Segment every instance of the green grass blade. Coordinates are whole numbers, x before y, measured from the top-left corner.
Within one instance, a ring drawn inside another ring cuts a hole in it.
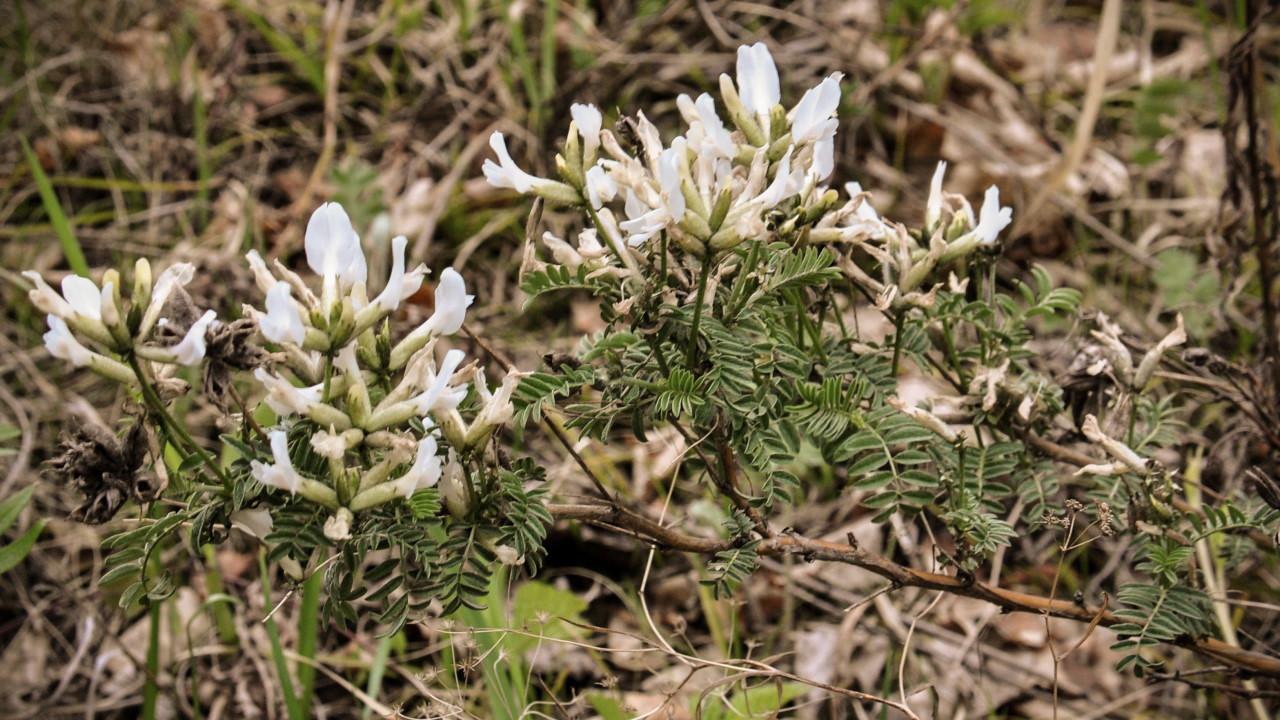
[[[0,549],[0,574],[4,574],[14,567],[24,559],[33,547],[44,526],[44,521],[42,518],[22,536],[13,542]]]
[[[388,663],[392,642],[395,636],[389,635],[379,638],[375,651],[375,656],[369,671],[369,676],[366,686],[366,693],[372,698],[376,699],[380,691],[386,668]],[[372,712],[372,707],[366,703],[361,712],[361,720],[368,720]]]
[[[307,80],[322,98],[325,94],[324,72],[321,63],[315,61],[291,38],[271,25],[266,19],[237,0],[230,0],[229,5],[249,21],[276,51],[291,63],[300,75]]]
[[[20,143],[38,189],[45,210],[62,246],[64,254],[70,268],[79,275],[89,278],[89,269],[81,247],[74,235],[69,221],[64,213],[51,184],[33,151],[25,138],[20,136]]]
[[[306,715],[295,693],[277,626],[273,617],[264,622],[270,640],[272,657],[281,684],[281,694],[286,706],[287,714],[290,720],[305,720]],[[270,575],[266,560],[266,554],[263,550],[259,555],[259,567],[263,585],[264,607],[269,608],[273,607],[271,596]]]
[[[0,534],[5,533],[17,518],[19,513],[29,502],[35,490],[35,486],[31,485],[0,503]]]
[[[303,587],[298,628],[298,655],[308,660],[314,660],[316,655],[319,613],[319,599],[323,581],[323,573],[316,572],[307,578]],[[315,667],[310,663],[299,661],[297,665],[297,675],[299,682],[299,701],[304,718],[310,717],[314,687]]]

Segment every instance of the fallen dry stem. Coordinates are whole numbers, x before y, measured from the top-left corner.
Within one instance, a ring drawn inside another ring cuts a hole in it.
[[[796,555],[810,561],[819,560],[847,564],[862,568],[888,579],[900,587],[915,587],[946,592],[992,603],[1006,612],[1025,612],[1041,614],[1107,627],[1120,623],[1121,619],[1105,608],[1049,598],[993,586],[973,580],[914,569],[858,547],[854,542],[843,544],[787,533],[763,540],[757,548],[758,554],[766,556]],[[736,545],[730,541],[695,537],[664,527],[637,513],[618,505],[549,505],[552,516],[561,520],[580,520],[625,530],[643,540],[668,549],[703,554],[712,554],[733,549]],[[1262,676],[1280,679],[1280,658],[1239,648],[1215,639],[1188,639],[1177,644],[1195,653]]]

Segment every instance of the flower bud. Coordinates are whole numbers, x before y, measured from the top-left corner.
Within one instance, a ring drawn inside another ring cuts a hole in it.
[[[336,542],[350,538],[350,528],[354,517],[352,513],[349,509],[342,507],[337,510],[335,514],[327,519],[324,526],[324,534],[328,539]]]

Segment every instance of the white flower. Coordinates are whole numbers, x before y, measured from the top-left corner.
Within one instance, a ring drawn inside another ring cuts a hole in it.
[[[575,272],[583,263],[583,256],[567,242],[549,231],[544,233],[543,238],[544,244],[551,253],[555,262],[566,267],[570,270]]]
[[[865,221],[879,221],[879,215],[864,197],[855,210],[855,213],[858,218]],[[845,189],[847,194],[852,198],[856,197],[864,192],[861,184],[855,181],[845,183]]]
[[[518,565],[524,562],[524,557],[520,555],[516,549],[507,545],[498,545],[493,548],[496,559],[501,563],[507,565]]]
[[[363,432],[356,428],[349,429],[342,433],[337,433],[334,427],[330,426],[329,431],[321,430],[311,436],[310,443],[313,449],[321,456],[334,460],[341,460],[344,456],[346,451],[358,444],[364,437]]]
[[[579,233],[578,240],[578,251],[582,258],[587,261],[599,260],[605,258],[609,252],[602,244],[599,238],[599,231],[595,228],[585,228]]]
[[[1000,207],[998,188],[994,185],[987,190],[977,226],[973,231],[981,245],[990,245],[995,243],[998,233],[1012,223],[1012,207]]]
[[[932,177],[931,181],[924,222],[924,228],[926,232],[932,233],[941,217],[942,199],[942,184],[947,165],[946,161],[940,161]]]
[[[191,326],[182,341],[172,348],[178,363],[187,366],[197,365],[204,359],[206,351],[206,334],[211,325],[216,319],[216,311],[208,310],[197,320]]]
[[[275,430],[268,433],[270,445],[275,463],[268,465],[255,460],[251,462],[251,473],[255,480],[265,485],[285,490],[295,495],[302,485],[303,479],[296,471],[292,465],[288,451],[286,431],[280,430]]]
[[[451,410],[457,407],[466,396],[466,387],[452,387],[448,384],[454,372],[466,355],[460,350],[455,349],[448,352],[426,391],[409,401],[415,404],[418,415],[425,416],[434,411],[443,410]]]
[[[442,460],[437,454],[437,442],[434,436],[428,434],[419,441],[413,465],[406,474],[393,481],[396,494],[407,499],[418,491],[435,486],[441,478],[442,470]]]
[[[749,112],[767,115],[780,100],[779,78],[776,66],[766,45],[760,42],[750,46],[739,46],[736,65],[739,91],[742,102]]]
[[[326,521],[323,530],[325,537],[332,541],[340,541],[350,538],[350,530],[351,524],[354,519],[352,512],[347,508],[341,506],[334,515],[329,517]]]
[[[278,281],[272,273],[267,268],[265,262],[257,250],[251,250],[246,253],[245,257],[256,284],[260,291],[267,295],[275,286]]]
[[[796,143],[813,143],[824,137],[832,135],[838,122],[831,117],[837,112],[840,99],[839,80],[844,76],[840,73],[834,73],[813,88],[807,91],[800,101],[790,113],[792,139]]]
[[[695,102],[691,102],[687,95],[679,96],[678,103],[685,114],[695,116],[696,120],[691,123],[690,138],[692,142],[695,129],[700,130],[703,142],[693,145],[700,156],[705,151],[709,151],[713,156],[731,159],[737,155],[737,146],[715,109],[714,100],[710,94],[702,93]]]
[[[138,332],[138,338],[145,338],[149,332],[156,324],[168,301],[169,297],[176,288],[189,284],[194,277],[195,267],[192,263],[177,263],[165,269],[157,278],[147,307],[143,315]]]
[[[395,310],[403,300],[411,296],[419,290],[427,271],[425,266],[421,265],[406,274],[405,269],[405,253],[408,240],[402,235],[395,237],[392,241],[393,266],[385,288],[372,303],[385,313],[389,313]]]
[[[572,104],[570,110],[572,119],[583,139],[583,156],[588,163],[595,155],[599,147],[603,119],[601,113],[593,104]]]
[[[29,294],[30,300],[39,311],[69,321],[73,327],[97,341],[113,346],[113,339],[103,322],[103,307],[108,305],[109,319],[119,320],[111,282],[100,290],[92,280],[76,275],[69,275],[64,278],[61,285],[62,291],[61,295],[50,287],[36,271],[26,271],[22,274],[32,281],[35,287]]]
[[[311,269],[323,278],[323,296],[327,304],[335,301],[340,292],[347,291],[357,283],[362,284],[367,281],[367,265],[362,247],[348,215],[341,205],[335,202],[322,204],[312,215],[305,230],[304,241],[307,262]]]
[[[85,317],[100,321],[103,298],[102,292],[92,280],[76,275],[67,275],[62,282],[63,295],[76,315]]]
[[[258,323],[264,337],[273,342],[278,343],[290,342],[300,346],[304,342],[305,330],[300,312],[291,299],[292,288],[287,282],[277,281],[267,293],[265,304],[268,312]]]
[[[475,386],[483,406],[467,430],[465,441],[466,447],[476,447],[485,440],[494,429],[507,423],[513,417],[514,411],[511,399],[521,380],[529,374],[513,371],[508,373],[496,393],[490,393],[482,370],[478,370]]]
[[[684,160],[684,144],[678,137],[669,149],[664,150],[659,157],[659,181],[663,198],[666,203],[666,209],[673,223],[678,223],[683,216],[686,208],[686,204],[681,185],[681,165]]]
[[[31,280],[36,287],[29,292],[29,298],[32,303],[40,312],[60,318],[66,319],[74,316],[75,311],[62,295],[49,286],[40,274],[33,270],[23,271],[22,275]]]
[[[791,170],[791,160],[794,146],[790,146],[778,164],[774,181],[755,200],[761,205],[763,210],[771,209],[784,200],[793,196],[799,192],[802,180],[798,172],[793,174]]]
[[[264,508],[255,508],[253,509],[244,509],[233,512],[229,518],[232,526],[260,540],[264,539],[273,529],[273,519],[268,509]]]
[[[501,188],[511,188],[522,194],[527,193],[538,186],[554,183],[554,181],[530,175],[519,168],[509,155],[503,134],[495,131],[490,138],[490,145],[499,158],[499,163],[495,163],[490,159],[486,159],[482,167],[485,175],[491,185]]]
[[[461,275],[451,267],[443,270],[435,291],[435,311],[431,318],[423,325],[429,333],[437,335],[448,335],[458,332],[465,319],[466,310],[474,300],[474,296],[466,294],[465,284]]]
[[[70,361],[75,367],[84,367],[92,361],[94,354],[79,343],[70,330],[65,320],[55,314],[48,314],[47,319],[50,330],[43,336],[46,348],[53,357]]]
[[[816,181],[820,182],[826,179],[832,172],[835,166],[835,147],[834,143],[835,127],[834,120],[825,135],[819,138],[812,146],[812,159],[811,166],[808,172]]]
[[[640,200],[632,188],[628,186],[624,211],[629,219],[620,223],[620,229],[628,233],[628,243],[632,246],[639,246],[665,227],[669,214],[662,208],[650,208]]]
[[[320,400],[321,386],[302,388],[297,387],[284,378],[261,367],[254,370],[254,377],[266,388],[268,393],[265,400],[269,407],[279,416],[298,415],[308,415]]]
[[[586,172],[585,177],[586,188],[591,206],[597,210],[602,208],[603,204],[613,200],[618,190],[617,182],[608,174],[603,166],[595,165]]]

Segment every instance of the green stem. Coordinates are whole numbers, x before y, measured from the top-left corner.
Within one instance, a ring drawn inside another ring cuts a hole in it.
[[[238,645],[238,638],[231,610],[226,603],[219,602],[212,605],[211,609],[213,613],[220,640],[224,644],[232,646]],[[206,566],[205,580],[208,597],[225,594],[225,588],[218,564],[213,545],[204,544],[202,551]]]
[[[162,425],[170,436],[178,438],[186,447],[187,451],[195,454],[208,469],[221,481],[223,488],[230,488],[231,481],[214,459],[200,447],[185,428],[174,420],[149,382],[136,356],[129,354],[128,362],[138,381],[144,400],[160,420]]]
[[[146,675],[143,688],[143,698],[141,716],[143,720],[155,720],[158,695],[157,679],[159,670],[160,635],[161,613],[163,602],[157,601],[152,601],[149,610],[149,634],[146,658]]]
[[[695,308],[691,328],[691,335],[686,362],[688,369],[693,370],[696,362],[700,323],[705,302],[705,296],[712,264],[709,258],[704,260],[700,273]]]
[[[896,314],[894,320],[895,326],[891,376],[896,379],[899,371],[903,328],[905,323],[905,311]]]
[[[375,651],[375,656],[369,671],[369,677],[366,686],[366,693],[372,698],[377,698],[380,691],[392,644],[393,635],[387,635],[379,638]],[[366,704],[361,713],[362,720],[368,720],[371,714],[372,708]]]
[[[316,654],[319,614],[318,609],[320,593],[323,583],[323,574],[319,570],[311,574],[304,583],[303,588],[298,630],[298,654],[306,660],[314,660]],[[304,719],[310,717],[314,685],[315,667],[310,663],[299,661],[297,665],[297,676],[300,684],[299,697]]]
[[[285,704],[289,720],[307,720],[302,705],[296,696],[280,639],[277,625],[273,617],[268,617],[264,622],[271,645],[273,659],[281,687],[281,694]],[[264,607],[269,611],[273,607],[269,569],[267,565],[265,551],[259,553],[259,567],[263,585]]]

